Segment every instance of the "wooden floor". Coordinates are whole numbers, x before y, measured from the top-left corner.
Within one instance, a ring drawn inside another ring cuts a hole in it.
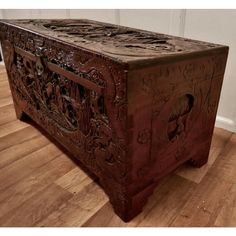
[[[30,123],[25,123],[18,120],[16,118],[4,67],[0,67],[0,226],[236,226],[236,135],[221,129],[215,129],[208,165],[198,169],[183,164],[176,172],[163,179],[149,200],[142,213],[129,223],[122,222],[114,213],[106,195],[100,187],[59,147]]]

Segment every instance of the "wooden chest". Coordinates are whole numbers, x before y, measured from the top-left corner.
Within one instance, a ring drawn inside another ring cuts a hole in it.
[[[0,38],[17,117],[21,119],[26,115],[30,117],[66,148],[92,172],[98,177],[101,184],[108,195],[116,213],[125,221],[129,221],[141,211],[147,199],[160,179],[186,161],[199,168],[207,162],[225,68],[229,47],[145,31],[87,20],[16,20],[12,21],[2,20],[0,24]]]

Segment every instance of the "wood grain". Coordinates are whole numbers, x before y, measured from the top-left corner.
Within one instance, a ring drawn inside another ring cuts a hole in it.
[[[0,107],[3,107],[8,105],[13,104],[13,99],[10,97],[4,97],[6,98],[2,98],[0,103]]]
[[[15,121],[9,122],[5,124],[1,125],[0,133],[0,137],[2,137],[15,132],[24,128],[28,127],[29,125],[26,123],[21,122],[17,120]]]
[[[28,116],[75,157],[94,175],[98,178],[116,213],[123,221],[128,222],[140,213],[160,180],[185,162],[191,163],[195,167],[201,167],[207,163],[213,134],[215,121],[229,48],[227,46],[187,39],[98,22],[87,20],[71,19],[51,20],[0,20],[0,38],[11,91],[6,80],[0,81],[2,89],[0,100],[12,95],[16,116],[11,113],[12,103],[1,107],[0,125],[4,125],[11,119],[26,120]],[[57,184],[69,192],[79,193],[82,186],[92,182],[87,178],[80,186],[74,186],[78,179],[84,178],[72,172]],[[200,183],[219,153],[220,145],[218,149],[212,149],[210,163],[199,173],[195,170],[195,176],[184,169],[177,175],[191,179],[196,183]],[[172,215],[159,224],[169,224],[176,213]],[[176,212],[181,207],[177,204]]]
[[[30,126],[23,129],[16,131],[13,133],[9,133],[8,135],[1,137],[0,138],[0,150],[6,149],[7,148],[18,144],[21,143],[26,142],[24,141],[29,140],[41,134],[40,133],[38,130],[31,126]]]
[[[8,105],[1,107],[0,114],[0,125],[2,125],[9,122],[9,121],[13,121],[17,119],[14,111],[14,108],[12,104],[11,104],[9,105]]]
[[[64,201],[68,200],[71,196],[71,194],[58,186],[54,184],[51,184],[45,191],[44,189],[40,192],[39,192],[33,196],[16,209],[15,209],[4,216],[4,217],[0,218],[0,224],[3,226],[9,226],[14,224],[16,226],[29,226],[33,225],[46,216],[54,209],[58,209],[56,208],[61,205]]]
[[[42,136],[37,136],[29,140],[15,145],[0,151],[1,160],[0,165],[0,169],[7,166],[23,157],[24,157],[29,154],[42,148],[49,143],[48,139]]]
[[[27,123],[16,120],[14,109],[12,102],[4,105],[4,101],[11,101],[10,95],[0,98],[0,226],[82,226],[86,227],[99,226],[121,226],[125,227],[138,226],[236,226],[236,176],[235,172],[236,162],[236,135],[224,130],[215,128],[208,165],[198,169],[193,168],[186,164],[177,169],[174,173],[161,180],[142,212],[129,223],[124,223],[114,212],[107,196],[102,189],[88,174],[85,170],[80,168],[60,146],[53,142],[31,123]],[[0,67],[0,80],[4,85],[0,89],[0,95],[2,89],[6,90],[7,79],[4,67]]]
[[[37,168],[37,171],[32,172],[20,181],[14,184],[14,188],[10,188],[1,195],[0,200],[1,203],[0,208],[0,217],[11,211],[25,202],[33,196],[47,187],[51,185],[54,181],[62,176],[73,168],[74,164],[70,161],[66,161],[66,159],[61,155],[41,167]]]

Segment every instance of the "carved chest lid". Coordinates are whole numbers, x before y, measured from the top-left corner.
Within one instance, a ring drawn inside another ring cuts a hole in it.
[[[121,62],[136,62],[140,63],[142,61],[148,63],[150,60],[163,58],[171,56],[184,55],[195,53],[202,53],[213,49],[225,47],[220,45],[183,38],[147,31],[111,24],[88,20],[76,20],[67,19],[63,20],[7,20],[1,21],[11,25],[52,38],[65,42],[108,57]]]

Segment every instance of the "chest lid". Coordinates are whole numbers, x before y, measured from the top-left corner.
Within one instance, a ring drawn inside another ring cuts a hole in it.
[[[82,19],[74,20],[75,19],[51,20],[46,19],[44,20],[1,20],[0,22],[10,25],[48,37],[53,38],[90,51],[106,56],[115,60],[127,63],[154,60],[165,57],[183,55],[208,51],[213,49],[225,47],[220,45],[173,36],[141,30],[131,28],[117,25]]]

